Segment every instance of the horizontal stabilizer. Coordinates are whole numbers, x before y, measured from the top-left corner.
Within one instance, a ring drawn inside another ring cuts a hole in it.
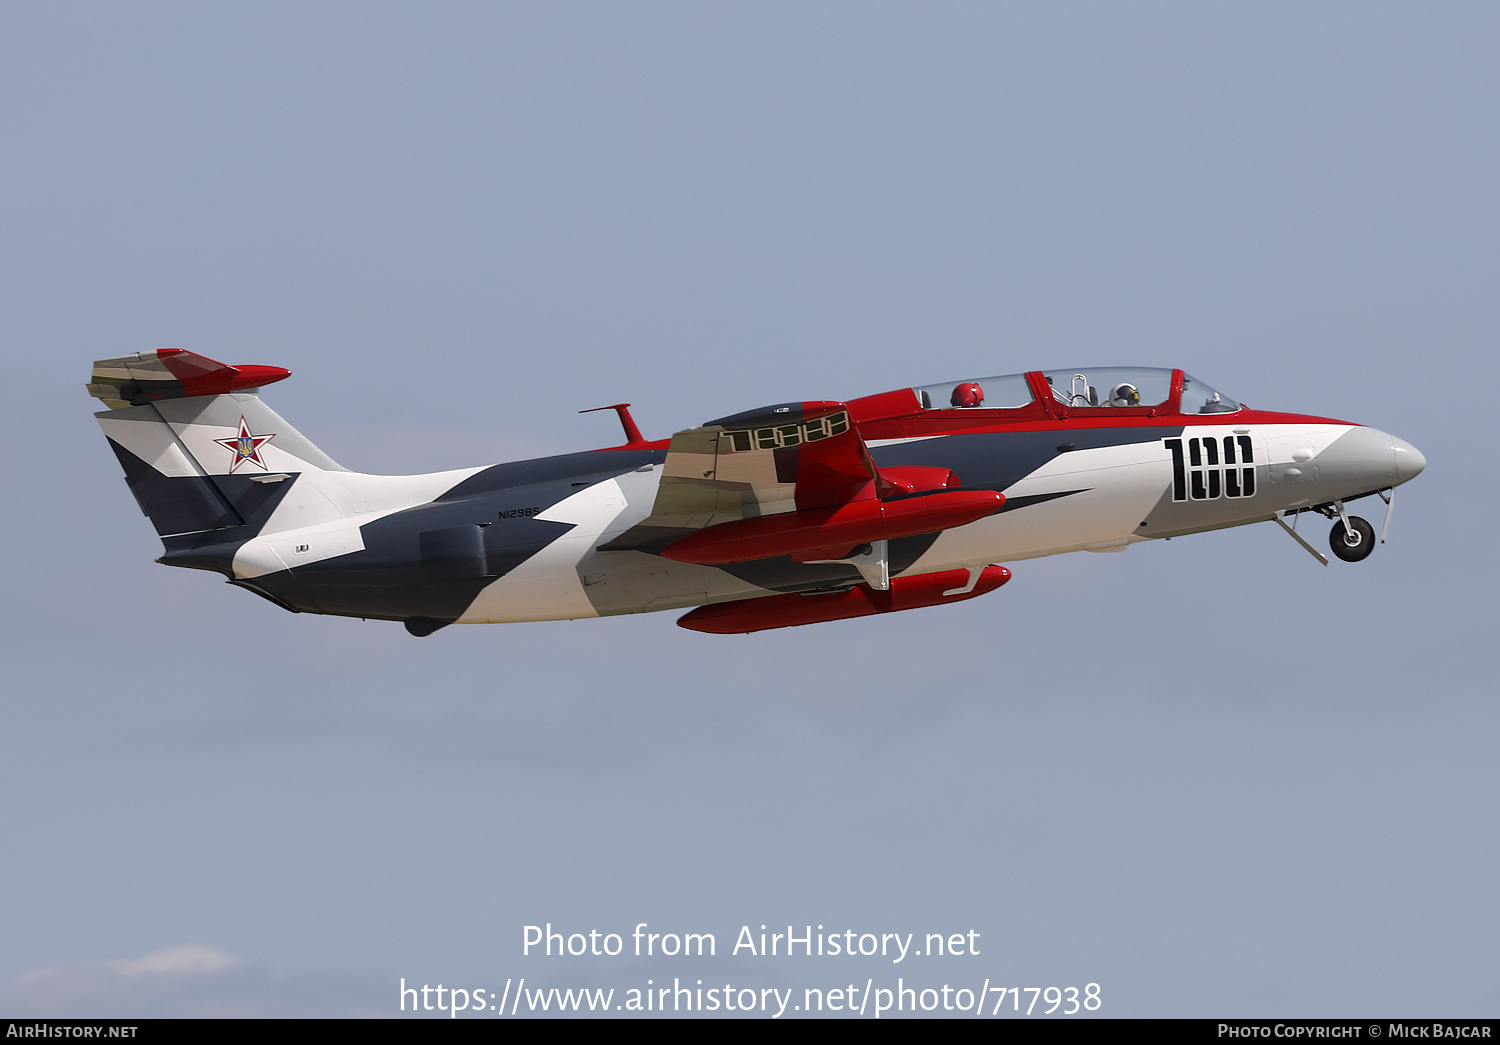
[[[161,400],[213,395],[253,389],[290,377],[290,371],[280,367],[252,365],[230,366],[181,349],[169,348],[95,362],[92,382],[87,386],[89,393],[113,409],[144,405]]]

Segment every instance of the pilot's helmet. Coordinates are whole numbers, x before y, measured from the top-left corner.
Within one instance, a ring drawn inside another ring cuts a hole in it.
[[[953,391],[950,402],[953,407],[977,407],[982,405],[984,401],[984,394],[980,384],[973,382],[958,384]]]
[[[1114,389],[1111,397],[1116,406],[1140,406],[1140,394],[1135,385],[1128,383],[1122,383]]]

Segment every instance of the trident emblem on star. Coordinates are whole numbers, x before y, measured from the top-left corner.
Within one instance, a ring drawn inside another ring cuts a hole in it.
[[[249,461],[263,470],[269,470],[261,457],[259,450],[263,444],[275,438],[275,434],[259,435],[252,434],[245,419],[242,415],[237,436],[225,439],[218,439],[213,441],[231,450],[233,455],[229,469],[230,474],[234,473],[241,464]]]

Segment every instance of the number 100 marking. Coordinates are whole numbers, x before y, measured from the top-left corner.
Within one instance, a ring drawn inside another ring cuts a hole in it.
[[[1162,440],[1173,457],[1173,501],[1217,499],[1221,497],[1239,498],[1253,496],[1256,488],[1252,441],[1248,435],[1225,436],[1220,440],[1213,437],[1169,438]]]

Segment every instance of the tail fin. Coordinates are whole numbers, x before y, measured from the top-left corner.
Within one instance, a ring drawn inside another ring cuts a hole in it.
[[[362,474],[343,469],[259,399],[258,386],[290,375],[276,367],[231,367],[181,350],[169,349],[97,362],[89,391],[112,408],[96,415],[126,474],[127,483],[164,542],[163,564],[216,571],[265,595],[267,591],[246,579],[303,566],[363,550],[362,527],[384,515],[434,500],[483,469],[473,468],[404,476]]]
[[[242,540],[261,531],[294,482],[299,486],[299,507],[293,525],[303,526],[338,518],[342,514],[324,474],[345,471],[262,402],[257,387],[287,377],[291,372],[277,367],[229,366],[177,348],[96,362],[89,392],[112,408],[96,415],[126,474],[127,484],[162,538],[242,527],[238,532],[215,535],[218,540]]]

